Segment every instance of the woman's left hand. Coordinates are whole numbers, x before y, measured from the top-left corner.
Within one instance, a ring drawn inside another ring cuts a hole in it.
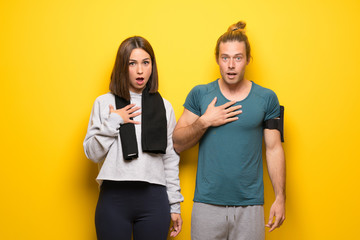
[[[170,229],[170,237],[175,237],[180,233],[182,226],[182,221],[181,214],[175,213],[171,213],[172,227]]]

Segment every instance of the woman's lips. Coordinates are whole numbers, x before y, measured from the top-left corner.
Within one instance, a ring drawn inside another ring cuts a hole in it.
[[[143,84],[144,80],[144,78],[140,77],[138,78],[136,78],[137,85],[138,84],[140,85]]]

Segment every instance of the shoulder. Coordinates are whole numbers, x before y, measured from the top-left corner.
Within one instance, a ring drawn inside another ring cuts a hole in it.
[[[258,96],[264,99],[268,99],[277,98],[277,97],[276,93],[272,90],[268,88],[263,87],[253,82],[252,81],[254,89],[254,93]]]
[[[166,120],[167,118],[168,123],[171,122],[176,123],[175,114],[174,110],[171,103],[169,101],[162,97],[162,98],[164,105],[166,116]]]
[[[115,108],[115,95],[110,92],[107,93],[102,95],[101,95],[96,98],[94,103],[93,106],[93,111],[103,112],[108,113],[109,106],[110,104],[114,106]]]
[[[173,110],[172,104],[166,99],[162,97],[166,111]]]
[[[107,93],[99,96],[95,99],[96,104],[97,103],[106,103],[113,102],[115,98],[115,95],[110,92]]]
[[[189,94],[199,95],[200,96],[205,95],[216,90],[217,82],[217,80],[214,81],[207,84],[198,85],[194,87],[193,88],[190,92]]]

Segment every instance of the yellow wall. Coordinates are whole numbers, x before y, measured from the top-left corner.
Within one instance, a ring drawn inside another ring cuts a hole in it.
[[[248,69],[247,77],[262,85],[273,89],[286,109],[285,149],[287,160],[287,219],[283,227],[268,235],[266,239],[357,239],[357,221],[360,214],[358,178],[360,174],[358,137],[360,133],[358,121],[360,106],[359,34],[360,16],[360,2],[356,0],[331,1],[319,0],[290,1],[286,0],[264,1],[196,1],[192,0],[174,1],[69,1],[35,1],[15,0],[0,2],[0,13],[1,145],[0,239],[96,239],[93,221],[98,191],[95,179],[98,168],[84,156],[82,145],[91,108],[96,96],[107,92],[110,74],[119,43],[127,37],[137,34],[146,37],[155,49],[160,75],[161,94],[173,104],[178,119],[181,114],[185,97],[193,86],[211,81],[219,76],[213,53],[216,40],[231,24],[241,19],[246,20],[254,58]],[[181,188],[186,200],[182,205],[184,223],[182,233],[175,239],[190,240],[190,219],[196,167],[196,148],[182,154],[180,169]],[[265,181],[266,217],[274,197],[267,177]]]

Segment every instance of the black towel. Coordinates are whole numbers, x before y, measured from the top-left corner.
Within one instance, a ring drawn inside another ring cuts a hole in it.
[[[141,133],[142,143],[142,148],[143,152],[156,153],[160,153],[165,154],[167,145],[167,127],[166,112],[162,97],[158,92],[154,93],[149,93],[148,88],[145,88],[142,93]],[[120,136],[124,160],[130,160],[138,158],[138,150],[136,138],[135,127],[133,123],[127,123],[120,126]],[[131,103],[115,94],[116,108],[118,109],[122,108]]]

